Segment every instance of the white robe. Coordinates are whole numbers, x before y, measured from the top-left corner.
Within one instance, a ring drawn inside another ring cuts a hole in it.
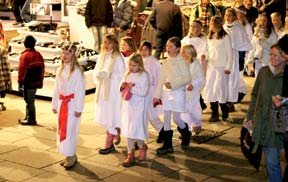
[[[103,96],[104,92],[104,84],[101,84],[101,87],[95,89],[100,89],[99,92],[100,90],[98,101],[95,105],[95,119],[94,117],[95,122],[99,124],[108,130],[110,134],[116,135],[117,134],[116,127],[120,127],[121,123],[121,102],[120,87],[120,83],[122,79],[125,72],[125,66],[124,61],[121,55],[119,54],[115,59],[114,67],[111,70],[109,95],[107,100],[104,100]],[[97,82],[96,75],[98,74],[102,71],[108,71],[111,60],[111,53],[107,53],[105,59],[105,63],[102,69],[101,70],[100,65],[97,61],[97,63],[94,70],[94,82],[97,86],[98,84],[98,80]],[[100,59],[101,55],[101,53],[99,57]]]
[[[201,120],[202,110],[200,103],[200,94],[203,87],[205,83],[205,79],[204,74],[202,70],[201,65],[198,60],[194,60],[189,66],[190,73],[191,79],[191,83],[193,87],[192,91],[190,91],[186,90],[186,108],[187,112],[185,113],[181,113],[181,117],[188,125],[191,130],[193,126],[201,126],[202,124]],[[185,87],[187,88],[190,84],[189,84]]]
[[[155,109],[153,106],[153,100],[155,92],[158,82],[161,66],[161,65],[157,59],[153,56],[151,55],[147,57],[145,57],[143,58],[144,66],[145,70],[148,72],[149,76],[150,83],[148,95],[148,118],[152,125],[158,132],[162,129],[163,125],[159,118],[159,114],[161,113],[161,109],[162,109],[161,105],[158,105]]]
[[[199,37],[192,37],[190,38],[188,34],[187,36],[182,39],[181,42],[181,46],[188,45],[193,45],[196,50],[197,53],[197,57],[200,61],[201,56],[204,55],[206,56],[208,51],[207,38],[205,36]]]
[[[122,127],[121,125],[121,134],[127,138],[133,139],[146,140],[148,137],[148,114],[147,110],[148,102],[148,97],[147,97],[149,89],[149,77],[147,73],[145,72],[141,72],[143,73],[131,73],[126,77],[124,81],[127,82],[131,82],[135,84],[135,86],[133,86],[131,90],[132,96],[129,101],[123,100],[122,122],[121,120]]]
[[[58,152],[66,156],[73,156],[76,152],[76,147],[77,143],[81,117],[77,118],[75,116],[75,112],[81,112],[83,111],[85,96],[85,80],[80,68],[76,67],[74,71],[70,75],[70,64],[65,64],[60,76],[59,73],[60,69],[58,67],[56,78],[54,94],[52,100],[52,108],[58,110],[58,118],[59,116],[59,112],[62,101],[63,100],[59,100],[59,95],[61,94],[65,96],[72,94],[74,94],[74,99],[71,99],[68,103],[68,111],[67,128],[66,139],[60,143],[60,136],[57,131],[57,146]],[[57,130],[58,132],[58,126],[57,124]]]
[[[232,45],[231,40],[229,35],[227,35],[221,39],[209,39],[207,40],[208,44],[208,67],[206,76],[206,80],[204,96],[206,102],[215,102],[219,101],[219,103],[226,103],[228,100],[229,88],[228,75],[224,73],[224,70],[230,70],[231,72],[232,62]]]
[[[239,51],[247,51],[251,49],[252,48],[246,32],[244,28],[238,21],[239,20],[235,20],[232,24],[228,25],[226,22],[223,26],[224,30],[227,32],[231,39],[233,52],[232,67],[231,71],[229,75],[229,92],[228,101],[231,102],[237,102],[240,82],[240,77],[241,79],[239,68]]]

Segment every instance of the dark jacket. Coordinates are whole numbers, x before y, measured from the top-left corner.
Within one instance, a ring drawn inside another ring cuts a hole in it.
[[[85,22],[87,27],[89,28],[92,26],[104,26],[111,27],[111,25],[113,21],[113,11],[112,6],[110,2],[110,0],[88,0],[85,11]]]
[[[284,135],[276,133],[273,130],[271,115],[272,109],[272,96],[281,95],[282,91],[283,79],[283,72],[274,75],[270,70],[269,66],[264,66],[266,67],[261,68],[255,82],[251,95],[251,99],[248,111],[246,116],[247,120],[253,120],[254,126],[253,128],[252,139],[255,143],[263,146],[274,147],[284,147]],[[257,96],[259,101],[257,103]],[[255,117],[253,117],[255,111]]]
[[[179,7],[175,4],[169,0],[163,0],[156,4],[152,13],[150,17],[150,22],[152,26],[152,27],[156,29],[158,34],[162,32],[168,34],[170,38],[171,37],[175,36],[180,38],[181,40],[182,36],[182,20],[181,11]]]
[[[113,26],[115,27],[119,27],[123,30],[125,30],[129,29],[133,20],[133,7],[131,4],[131,0],[125,0],[119,5],[118,6],[119,1],[116,2],[113,18]]]
[[[27,48],[22,54],[20,58],[20,60],[18,68],[18,83],[24,85],[24,87],[32,89],[37,88],[42,88],[45,70],[44,60],[42,56],[39,52],[34,49]]]

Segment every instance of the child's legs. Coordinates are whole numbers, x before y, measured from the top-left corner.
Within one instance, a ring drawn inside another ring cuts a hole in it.
[[[144,140],[135,139],[137,143],[140,148],[143,148],[144,143],[145,144]]]
[[[180,114],[182,113],[179,112],[173,112],[173,118],[174,122],[180,129],[184,129],[186,126],[184,121],[180,118]]]
[[[167,110],[163,111],[164,113],[164,131],[168,131],[171,130],[171,117],[172,111],[168,111]]]
[[[128,138],[127,139],[127,143],[128,153],[132,151],[133,150],[135,150],[135,142],[137,142],[137,140],[136,139]]]

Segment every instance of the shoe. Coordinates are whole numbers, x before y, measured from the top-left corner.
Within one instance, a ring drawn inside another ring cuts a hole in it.
[[[36,123],[38,122],[34,121],[23,120],[20,119],[18,120],[19,124],[24,125],[29,125],[34,126],[38,124]]]
[[[148,147],[145,143],[142,147],[143,148],[140,148],[138,159],[138,161],[144,161],[146,158]]]
[[[227,117],[222,117],[222,121],[229,122],[233,122],[233,119],[228,117],[226,118]]]
[[[169,131],[164,131],[164,139],[163,144],[160,148],[156,149],[157,154],[162,154],[173,153],[174,151],[172,143],[173,131],[174,130],[167,130]]]
[[[133,151],[129,152],[127,158],[123,161],[122,166],[125,167],[130,167],[134,165],[135,161],[135,150],[131,150]]]
[[[164,126],[160,131],[156,141],[156,143],[162,143],[164,140]]]
[[[70,157],[67,157],[67,163],[64,163],[63,166],[65,169],[69,169],[73,167],[74,167],[77,162],[77,157],[78,156],[74,155]]]
[[[189,128],[187,124],[185,124],[185,128],[181,129],[182,128],[177,127],[177,129],[181,135],[182,136],[181,147],[185,147],[184,148],[189,146],[190,142],[191,135],[192,135],[190,130],[189,132]]]
[[[100,149],[99,152],[99,154],[108,154],[116,150],[115,149],[115,148],[113,144],[112,145],[112,146],[108,148],[104,149]]]
[[[200,126],[195,126],[197,127],[193,127],[193,131],[195,132],[195,135],[199,135],[201,133],[202,129],[202,127]]]
[[[219,116],[211,116],[208,120],[208,122],[215,122],[220,121]]]
[[[237,103],[240,103],[242,101],[246,94],[241,92],[239,92],[238,95],[238,99]]]
[[[67,162],[67,157],[62,161],[60,163],[61,166],[67,165],[68,161]]]
[[[235,112],[235,108],[233,103],[229,102],[227,104],[228,112]]]

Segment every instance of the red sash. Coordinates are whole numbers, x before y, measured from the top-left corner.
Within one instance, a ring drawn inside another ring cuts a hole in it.
[[[61,142],[66,139],[67,124],[68,114],[68,102],[72,99],[74,98],[74,93],[67,96],[65,96],[61,94],[59,95],[59,99],[62,100],[62,101],[59,114],[58,127],[58,133],[60,136],[60,142]]]

